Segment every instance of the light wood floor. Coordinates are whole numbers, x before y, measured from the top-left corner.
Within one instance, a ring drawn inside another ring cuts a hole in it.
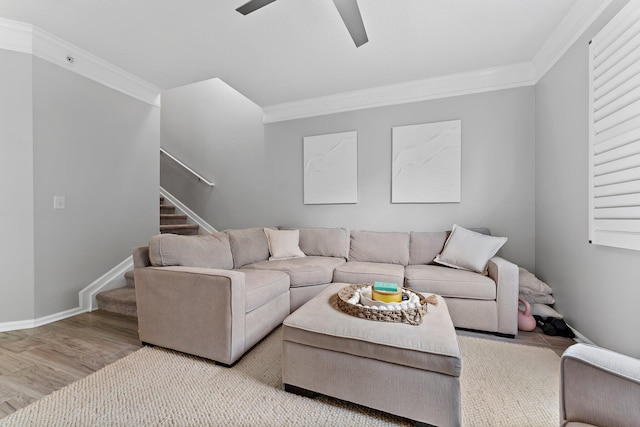
[[[461,330],[457,330],[458,335],[463,335],[502,341],[519,344],[541,347],[551,349],[559,356],[570,346],[577,343],[572,339],[556,336],[546,336],[538,326],[534,331],[528,332],[519,331],[516,339],[498,337],[490,334]]]
[[[137,331],[137,319],[98,310],[36,328],[9,332],[0,333],[0,419],[58,389],[78,380],[133,352],[141,347]],[[459,330],[460,335],[474,336],[548,348],[560,355],[573,341],[565,338],[546,336],[537,328],[534,332],[520,332],[516,339],[500,338],[490,335]]]
[[[0,418],[5,416],[54,391],[80,379],[133,352],[141,347],[138,337],[136,318],[99,311],[83,314],[36,328],[0,333]]]

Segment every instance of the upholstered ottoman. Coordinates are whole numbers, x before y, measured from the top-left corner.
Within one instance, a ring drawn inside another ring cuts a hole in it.
[[[329,286],[285,319],[283,326],[283,381],[287,391],[310,396],[319,393],[366,406],[413,420],[419,425],[461,426],[460,374],[462,366],[457,337],[444,300],[439,296],[437,306],[430,305],[421,325],[413,326],[403,323],[378,322],[359,318],[343,313],[336,305],[337,291],[348,284],[336,283]]]

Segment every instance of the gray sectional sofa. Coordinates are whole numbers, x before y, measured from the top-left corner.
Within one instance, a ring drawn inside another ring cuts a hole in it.
[[[137,248],[134,252],[134,268],[140,340],[144,342],[211,359],[222,364],[231,365],[294,311],[332,282],[365,283],[376,281],[393,282],[419,291],[439,294],[445,298],[454,326],[514,336],[517,330],[518,266],[498,257],[491,257],[485,274],[442,266],[432,262],[445,246],[449,232],[394,232],[350,231],[343,228],[289,227],[268,227],[274,230],[289,230],[287,238],[295,236],[302,256],[273,259],[273,242],[269,240],[263,228],[236,229],[200,236],[157,235],[152,238],[148,247]]]

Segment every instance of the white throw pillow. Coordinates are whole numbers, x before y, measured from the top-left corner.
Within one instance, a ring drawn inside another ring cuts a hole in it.
[[[450,235],[446,241],[442,252],[435,257],[434,262],[454,268],[484,273],[488,262],[507,241],[507,237],[498,237],[486,235],[469,230],[454,224]]]
[[[264,228],[265,233],[268,241],[270,256],[269,260],[274,260],[304,257],[306,256],[301,250],[299,246],[299,230],[279,230]]]

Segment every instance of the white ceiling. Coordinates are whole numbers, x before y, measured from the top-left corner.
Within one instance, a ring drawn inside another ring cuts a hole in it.
[[[32,24],[65,40],[163,89],[167,89],[215,77],[219,77],[259,105],[267,106],[492,67],[531,62],[577,0],[359,0],[362,17],[369,37],[369,43],[356,48],[331,0],[279,0],[247,16],[234,11],[244,0],[0,0],[0,17]]]

